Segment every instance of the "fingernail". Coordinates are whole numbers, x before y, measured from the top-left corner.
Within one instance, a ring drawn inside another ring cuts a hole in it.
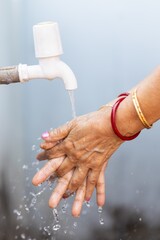
[[[53,173],[47,180],[49,185],[53,185],[51,184],[54,183],[57,178],[57,174],[55,173]]]
[[[89,202],[91,198],[86,198],[86,202]]]
[[[63,196],[64,199],[69,197],[72,193],[70,190],[66,190],[66,191]]]
[[[44,132],[42,135],[42,139],[43,137],[44,139],[49,137],[49,133],[48,132]]]
[[[64,194],[63,197],[63,199],[65,199],[69,197]]]

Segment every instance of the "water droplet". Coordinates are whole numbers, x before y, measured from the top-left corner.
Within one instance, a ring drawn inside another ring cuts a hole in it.
[[[36,145],[32,145],[32,151],[35,151],[36,149]]]
[[[48,227],[44,227],[44,231],[47,232],[48,235],[51,235],[50,230],[50,226],[46,226]]]
[[[29,212],[29,209],[27,205],[25,204],[24,206],[26,211]]]
[[[98,213],[102,213],[103,209],[100,205],[98,208]]]
[[[39,165],[39,161],[34,161],[36,162],[32,162],[32,166],[34,166]]]
[[[142,218],[139,218],[140,223],[142,220]]]
[[[16,229],[17,231],[20,227],[18,224],[16,227]]]
[[[104,219],[102,218],[100,218],[99,221],[100,224],[103,225],[104,225]]]
[[[57,224],[53,226],[53,230],[56,231],[60,229],[61,227],[61,225]]]
[[[65,206],[62,206],[62,210],[61,208],[62,212],[62,213],[66,213],[66,210]]]
[[[15,209],[14,211],[13,209],[13,213],[16,214],[18,215],[16,216],[20,216],[21,215],[21,211],[19,211]]]
[[[25,239],[26,237],[24,233],[22,233],[21,236],[22,239]]]
[[[77,228],[78,225],[77,222],[74,222],[73,225],[74,228]]]
[[[87,201],[85,202],[87,207],[90,208],[90,206],[91,206],[89,201]]]
[[[67,207],[68,207],[67,200],[65,198],[64,203],[61,210],[62,210],[62,213],[66,213]]]
[[[34,205],[35,205],[37,201],[36,197],[35,197],[33,198],[32,198],[31,202],[30,207],[34,207]]]
[[[31,194],[34,198],[36,195],[36,194],[32,192],[30,192],[30,196]]]
[[[28,166],[27,165],[23,165],[22,169],[27,170],[28,170]]]

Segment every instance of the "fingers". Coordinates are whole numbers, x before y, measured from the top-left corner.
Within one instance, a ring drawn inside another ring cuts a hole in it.
[[[71,129],[72,125],[72,121],[64,125],[49,132],[46,132],[42,134],[42,138],[46,141],[48,142],[52,141],[56,142],[54,141],[58,141],[67,137]]]
[[[59,143],[61,144],[58,144],[52,148],[44,151],[38,154],[37,157],[38,160],[44,160],[56,158],[62,157],[64,155],[63,146],[63,142]]]
[[[51,148],[55,146],[60,142],[58,141],[54,142],[44,142],[40,144],[40,147],[45,150],[51,149]]]
[[[78,189],[76,193],[75,199],[74,200],[72,208],[72,214],[74,217],[78,217],[80,215],[82,207],[84,200],[86,189],[86,178],[83,182],[83,183]]]
[[[100,173],[100,175],[97,183],[96,190],[97,194],[96,192],[97,200],[97,205],[99,206],[103,206],[105,203],[105,177],[104,173]]]
[[[73,171],[68,172],[65,176],[64,176],[61,178],[59,178],[58,183],[51,196],[49,202],[49,206],[52,208],[58,207],[56,206],[58,205],[60,201],[63,196],[64,193],[66,192],[68,185],[73,173]]]
[[[37,174],[33,177],[32,182],[35,186],[39,185],[40,184],[46,180],[48,180],[46,179],[55,172],[61,164],[63,162],[64,158],[65,157],[60,157],[62,158],[51,159],[53,160],[48,161],[42,169],[36,173]]]
[[[99,176],[98,181],[96,187],[97,205],[99,206],[103,206],[105,203],[105,169],[107,165],[107,164],[106,162],[103,166]]]
[[[73,162],[70,161],[68,157],[65,158],[65,159],[59,168],[58,167],[57,174],[60,178],[61,177],[63,176],[73,168],[74,168],[74,166]]]
[[[86,193],[85,197],[86,201],[89,201],[91,197],[93,192],[98,180],[100,172],[99,170],[90,170],[88,174],[87,182]]]
[[[68,187],[68,191],[71,193],[75,192],[83,183],[85,178],[86,178],[88,172],[88,168],[85,168],[77,167],[75,170],[71,180]]]

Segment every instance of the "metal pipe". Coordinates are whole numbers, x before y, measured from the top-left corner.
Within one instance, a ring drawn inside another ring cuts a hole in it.
[[[18,66],[11,66],[7,67],[1,67],[0,70],[0,84],[7,84],[20,82],[18,68]]]

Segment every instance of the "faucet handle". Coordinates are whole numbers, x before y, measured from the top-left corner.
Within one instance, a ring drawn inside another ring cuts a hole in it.
[[[41,58],[45,58],[58,56],[64,53],[62,48],[60,35],[58,25],[56,22],[43,22],[33,26],[34,43],[35,47],[35,54],[36,58],[40,59]]]

